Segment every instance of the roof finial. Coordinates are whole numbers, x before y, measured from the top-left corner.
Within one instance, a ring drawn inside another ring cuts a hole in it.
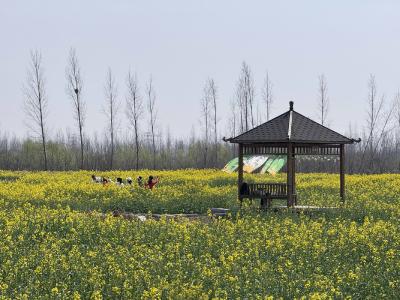
[[[290,110],[291,111],[293,111],[293,106],[294,102],[292,101],[289,102]]]

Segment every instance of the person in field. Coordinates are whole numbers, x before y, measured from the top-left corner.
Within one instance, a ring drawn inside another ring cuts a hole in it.
[[[159,181],[158,177],[154,177],[151,175],[150,175],[148,180],[146,184],[145,183],[145,188],[153,189],[154,185],[155,187],[156,185]]]
[[[110,183],[112,183],[112,180],[109,178],[104,177],[103,176],[102,181],[103,186],[105,186],[109,184]]]
[[[132,178],[131,177],[127,177],[126,180],[127,184],[132,185]]]
[[[92,176],[91,174],[92,182],[96,183],[103,184],[104,187],[106,185],[113,182],[110,178],[97,176],[93,174]],[[119,182],[119,178],[117,178],[117,184],[121,184],[122,182],[122,178]]]
[[[102,181],[102,177],[96,176],[93,174],[91,176],[93,182],[96,183],[101,183]]]
[[[142,176],[138,176],[137,178],[137,182],[139,187],[143,187],[143,180]]]
[[[123,181],[121,177],[117,177],[119,178],[116,178],[116,184],[122,186],[124,185]]]

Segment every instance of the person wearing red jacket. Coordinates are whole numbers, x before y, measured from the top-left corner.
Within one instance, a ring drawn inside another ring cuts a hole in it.
[[[155,177],[154,179],[154,177],[150,175],[148,181],[145,185],[145,188],[153,189],[154,186],[159,182],[158,177]]]

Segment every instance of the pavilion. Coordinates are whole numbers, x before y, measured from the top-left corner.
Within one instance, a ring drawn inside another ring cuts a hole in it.
[[[340,188],[340,196],[343,202],[345,199],[345,156],[344,145],[361,141],[346,137],[312,120],[293,110],[293,102],[289,101],[289,111],[288,111],[254,128],[235,137],[227,139],[224,138],[224,141],[238,144],[238,155],[239,159],[238,174],[238,196],[241,203],[244,198],[260,198],[262,204],[265,197],[269,206],[271,199],[287,199],[287,207],[294,206],[297,202],[295,172],[295,161],[297,155],[330,155],[339,156]],[[287,155],[287,183],[268,183],[246,184],[243,187],[243,155]]]

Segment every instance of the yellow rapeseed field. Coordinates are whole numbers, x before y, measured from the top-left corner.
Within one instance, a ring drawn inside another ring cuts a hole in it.
[[[394,299],[400,297],[400,175],[350,175],[346,177],[347,203],[340,205],[338,175],[322,174],[298,174],[296,180],[301,204],[340,207],[329,212],[295,213],[287,211],[261,213],[253,206],[246,205],[239,212],[236,197],[236,176],[215,170],[143,171],[138,172],[116,171],[98,174],[114,178],[156,175],[160,177],[160,184],[152,191],[138,187],[94,184],[90,179],[91,172],[16,172],[0,171],[0,299],[266,299],[293,298],[316,299],[347,298]],[[155,220],[139,221],[113,217],[111,211],[118,210],[140,213],[206,213],[210,207],[226,207],[233,211],[228,219],[190,220]],[[245,175],[247,181],[285,181],[285,174],[272,178],[267,175]]]

